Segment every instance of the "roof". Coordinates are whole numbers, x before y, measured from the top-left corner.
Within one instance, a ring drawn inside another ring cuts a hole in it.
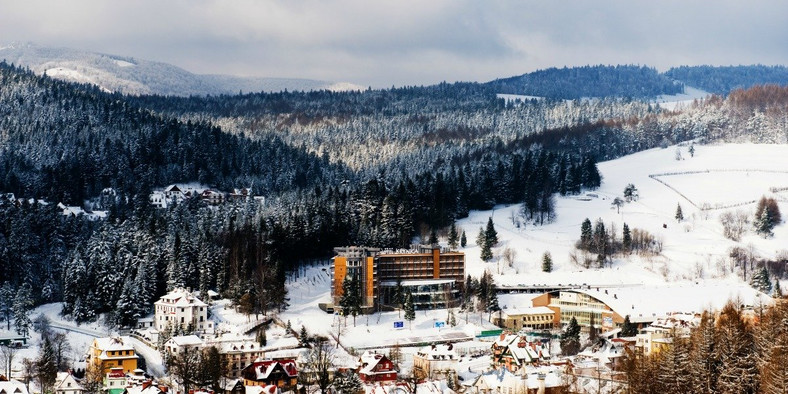
[[[252,386],[245,386],[245,394],[276,394],[280,393],[279,388],[275,385],[271,384],[271,385],[260,386],[256,385]]]
[[[417,356],[430,360],[457,360],[458,358],[453,346],[454,345],[448,344],[439,344],[421,348],[417,353]]]
[[[586,294],[604,303],[621,316],[629,315],[632,322],[651,322],[657,318],[679,312],[691,314],[698,313],[708,310],[719,310],[731,299],[740,299],[743,305],[768,305],[774,302],[772,298],[756,290],[745,284],[719,281],[707,281],[679,284],[602,288],[592,288],[565,290],[561,292],[573,292]]]
[[[372,375],[382,373],[374,371],[375,367],[384,360],[388,360],[386,356],[382,354],[367,351],[360,357],[359,364],[359,373],[362,373],[366,375]]]
[[[130,338],[122,336],[117,336],[115,337],[110,337],[96,338],[94,341],[94,345],[99,349],[106,351],[129,350],[134,350],[133,346],[130,343]]]
[[[196,346],[203,345],[203,340],[199,336],[195,335],[188,335],[184,336],[179,336],[171,337],[169,341],[171,341],[175,344],[179,346]]]
[[[74,377],[74,376],[67,372],[58,372],[56,376],[55,390],[61,389],[76,390],[85,390]],[[71,386],[68,384],[71,383]]]
[[[289,377],[293,377],[297,376],[297,368],[294,360],[290,359],[284,360],[266,360],[256,361],[245,368],[244,369],[245,371],[249,369],[254,372],[254,380],[258,381],[267,379],[274,370],[279,366]]]
[[[158,394],[162,392],[158,385],[150,384],[143,389],[143,385],[134,386],[126,388],[126,394]]]
[[[526,315],[549,314],[554,314],[553,310],[545,306],[540,306],[538,307],[519,307],[502,309],[501,312],[503,315],[510,316]]]
[[[202,306],[208,306],[206,304],[187,290],[182,288],[176,288],[160,298],[155,304],[181,307]]]
[[[0,381],[0,394],[28,394],[27,390],[24,383],[14,380],[10,380],[8,381]]]

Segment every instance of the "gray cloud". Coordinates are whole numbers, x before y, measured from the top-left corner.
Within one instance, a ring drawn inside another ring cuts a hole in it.
[[[322,1],[185,0],[173,1],[147,0],[124,1],[104,0],[45,1],[41,0],[12,1],[0,0],[0,41],[31,41],[41,45],[64,46],[168,62],[198,73],[224,73],[255,76],[308,78],[352,82],[375,86],[426,84],[446,80],[487,80],[519,74],[550,66],[629,63],[646,64],[662,69],[681,64],[788,64],[788,28],[788,3],[777,1],[682,1],[638,2],[618,0],[600,1],[490,1],[408,0],[377,2],[346,0]]]

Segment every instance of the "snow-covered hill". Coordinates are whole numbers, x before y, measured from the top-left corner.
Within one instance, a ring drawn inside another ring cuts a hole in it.
[[[95,84],[105,91],[118,92],[135,95],[146,94],[155,94],[179,96],[232,94],[264,91],[273,92],[285,90],[330,90],[337,91],[366,89],[358,85],[306,79],[240,77],[224,75],[197,75],[170,64],[66,48],[52,48],[29,44],[0,45],[0,58],[9,63],[30,68],[33,72],[72,82]]]
[[[457,223],[466,233],[469,245],[465,248],[468,274],[477,277],[486,269],[494,275],[497,283],[506,285],[529,284],[552,284],[626,285],[705,281],[737,282],[741,280],[733,273],[730,250],[737,246],[752,252],[760,259],[775,259],[788,253],[788,225],[782,224],[774,228],[774,237],[764,238],[750,230],[737,242],[724,238],[719,216],[724,212],[742,211],[752,219],[757,201],[761,196],[774,197],[785,213],[787,192],[771,192],[771,188],[788,187],[788,145],[725,144],[695,146],[694,158],[688,152],[688,146],[654,149],[599,164],[604,181],[598,190],[579,196],[556,197],[557,221],[544,226],[522,225],[518,205],[497,207],[492,211],[475,211]],[[652,233],[664,246],[660,256],[616,256],[611,268],[585,268],[571,260],[584,218],[594,221],[601,218],[608,230],[615,226],[616,236],[620,239],[623,224]],[[475,242],[479,229],[484,226],[492,215],[500,240],[493,261],[484,263]],[[614,197],[622,197],[624,188],[631,182],[639,190],[640,200],[623,205],[619,213],[612,203]],[[541,272],[542,255],[550,251],[554,264],[554,272]],[[511,268],[501,256],[508,247],[516,253]],[[676,207],[681,204],[685,220],[679,223],[675,218]]]

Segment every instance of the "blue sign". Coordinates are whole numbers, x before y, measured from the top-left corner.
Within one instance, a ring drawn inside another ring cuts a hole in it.
[[[397,329],[404,328],[404,322],[402,321],[396,321],[392,324],[394,324],[394,328]]]
[[[437,328],[443,328],[445,326],[445,322],[443,321],[437,321],[434,323],[434,327]]]

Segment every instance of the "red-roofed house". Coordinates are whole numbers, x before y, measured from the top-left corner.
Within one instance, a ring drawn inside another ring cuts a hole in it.
[[[366,383],[387,382],[393,382],[397,380],[397,371],[394,365],[385,355],[374,353],[367,351],[360,358],[358,369],[358,374],[361,380]]]
[[[259,360],[254,362],[243,369],[241,374],[244,382],[244,386],[261,386],[274,385],[285,391],[296,388],[297,382],[297,378],[298,372],[296,366],[295,361],[290,358],[285,360]]]

